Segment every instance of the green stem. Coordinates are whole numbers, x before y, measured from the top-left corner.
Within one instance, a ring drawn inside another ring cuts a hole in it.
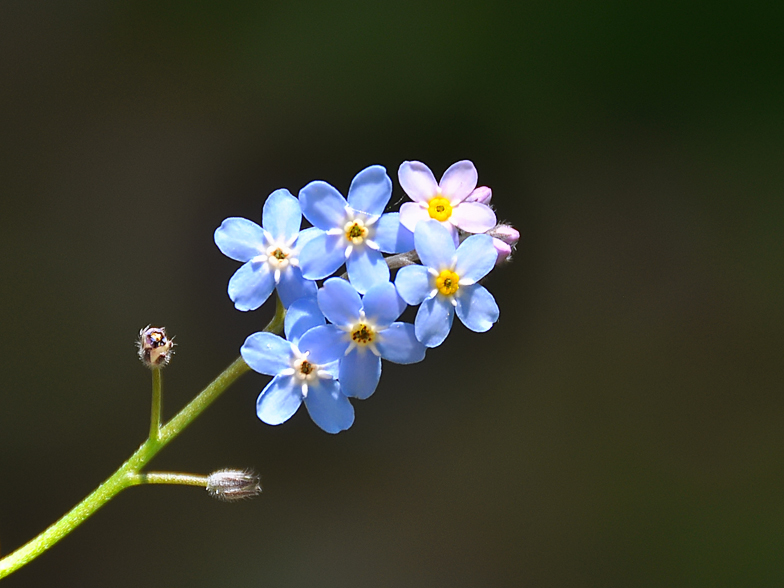
[[[164,447],[187,427],[198,415],[243,374],[251,369],[240,356],[164,426],[159,428],[154,426],[160,420],[160,403],[158,404],[156,420],[156,370],[153,370],[153,404],[150,436],[122,466],[96,489],[60,519],[32,540],[0,560],[0,579],[4,578],[36,558],[71,532],[123,489],[145,483],[162,483],[161,474],[141,474],[141,469]],[[264,331],[282,333],[285,310],[279,300],[275,316]],[[160,401],[160,373],[157,380],[157,400]]]
[[[152,390],[151,413],[150,430],[149,437],[152,439],[158,439],[161,425],[162,397],[162,377],[160,368],[152,368]]]
[[[167,472],[143,472],[133,476],[130,485],[153,484],[186,485],[206,488],[208,484],[208,476]]]

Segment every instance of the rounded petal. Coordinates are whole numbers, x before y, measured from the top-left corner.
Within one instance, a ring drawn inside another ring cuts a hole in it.
[[[439,222],[434,220],[429,220],[419,224],[415,233],[416,250],[423,264],[438,271],[446,267],[451,267],[453,257],[456,250],[455,244],[450,231]]]
[[[406,193],[413,201],[417,202],[430,200],[438,191],[439,187],[431,170],[423,163],[416,161],[407,161],[402,163],[399,169],[398,174],[399,181],[401,186]]]
[[[318,385],[311,386],[305,399],[305,405],[313,421],[322,429],[328,433],[335,434],[348,428],[354,423],[354,409],[347,397],[341,392],[340,385],[336,380],[321,380]]]
[[[400,213],[389,213],[381,216],[378,222],[375,226],[375,234],[373,239],[379,246],[381,250],[386,253],[400,253],[410,251],[414,249],[414,241],[413,232],[401,224],[400,219]],[[415,204],[415,207],[422,209]]]
[[[267,375],[275,376],[284,370],[290,368],[290,361],[293,354],[292,344],[278,336],[267,332],[258,332],[249,336],[245,341],[240,350],[241,355],[247,364],[256,372]]]
[[[360,399],[365,399],[372,395],[376,388],[380,379],[381,371],[381,358],[366,350],[361,351],[356,348],[340,361],[339,376],[343,393],[348,396]]]
[[[306,279],[316,280],[325,278],[331,275],[341,267],[345,260],[345,247],[342,235],[329,235],[323,232],[310,240],[302,249],[299,255],[299,263],[302,274]]]
[[[427,347],[437,347],[445,340],[451,329],[454,315],[454,309],[452,305],[448,300],[441,296],[437,296],[423,302],[418,311],[415,320],[415,332],[417,339]]]
[[[375,285],[389,281],[390,275],[390,270],[381,253],[366,246],[355,249],[346,261],[346,265],[349,279],[351,283],[355,287],[357,291],[363,294]]]
[[[305,245],[311,241],[311,240],[319,235],[324,234],[323,230],[313,227],[311,227],[300,231],[294,244],[295,251],[301,252]]]
[[[412,265],[403,267],[398,271],[395,282],[396,289],[403,300],[410,305],[415,306],[421,303],[430,293],[434,287],[431,281],[428,269],[420,265]]]
[[[343,226],[346,215],[345,209],[347,205],[345,198],[331,185],[322,181],[315,181],[306,185],[299,193],[299,198],[303,214],[315,227],[324,230]]]
[[[475,202],[463,202],[453,208],[452,214],[449,220],[453,224],[464,231],[471,233],[483,233],[493,228],[497,221],[494,211],[486,205]]]
[[[425,221],[431,218],[427,210],[421,207],[418,203],[408,202],[401,205],[400,210],[400,221],[403,226],[413,233],[415,231],[417,224],[421,221]]]
[[[338,278],[331,278],[325,282],[318,292],[317,297],[320,309],[326,318],[335,325],[346,326],[353,324],[357,319],[362,309],[362,303],[359,295],[354,287],[345,280]]]
[[[492,191],[490,187],[484,186],[480,186],[475,189],[463,202],[478,202],[484,204],[489,204],[491,200],[492,196]]]
[[[477,332],[484,332],[490,329],[499,318],[499,309],[491,293],[481,285],[474,285],[460,288],[456,297],[457,306],[455,310],[462,323],[471,330]]]
[[[383,166],[374,165],[368,167],[357,174],[353,179],[348,192],[348,204],[352,209],[366,213],[373,216],[381,215],[388,203],[392,193],[392,183]]]
[[[302,335],[309,330],[319,326],[325,325],[326,321],[318,306],[315,294],[311,297],[301,298],[295,301],[288,307],[284,321],[284,330],[287,340],[297,344]]]
[[[214,233],[214,241],[222,253],[228,257],[237,261],[244,262],[248,261],[265,250],[263,231],[261,227],[248,219],[237,217],[232,217],[224,220]]]
[[[305,332],[297,344],[301,352],[310,352],[309,358],[315,363],[319,365],[324,365],[341,359],[349,345],[349,341],[345,332],[332,325],[325,325],[321,326],[317,326]]]
[[[274,277],[267,263],[248,261],[235,272],[228,283],[228,292],[230,299],[234,302],[237,309],[243,311],[248,311],[257,309],[267,300],[275,287]]]
[[[455,255],[455,270],[461,281],[468,280],[475,282],[481,279],[491,271],[495,264],[497,256],[492,237],[483,234],[481,235],[472,235],[460,244]]]
[[[262,217],[262,226],[276,239],[283,239],[287,240],[295,236],[300,230],[302,215],[299,201],[286,189],[278,189],[269,195],[263,206]]]
[[[400,364],[409,364],[418,362],[424,360],[426,348],[416,337],[414,325],[408,323],[396,322],[380,334],[377,346],[382,358]]]
[[[257,416],[264,422],[271,425],[278,425],[288,420],[298,409],[302,401],[301,387],[297,384],[292,376],[277,376],[266,386],[257,399],[256,408]]]
[[[293,302],[300,299],[309,297],[315,299],[317,287],[314,281],[308,280],[303,277],[300,268],[290,266],[281,273],[280,281],[277,285],[277,291],[282,303],[285,308],[289,308]]]
[[[407,306],[405,302],[399,295],[394,285],[390,281],[377,285],[370,289],[363,298],[363,306],[366,316],[373,321],[381,328],[387,327],[391,324],[400,316]]]
[[[466,199],[476,187],[478,178],[477,170],[472,162],[467,160],[463,160],[456,163],[449,167],[443,175],[439,185],[441,193],[454,205],[461,202]]]

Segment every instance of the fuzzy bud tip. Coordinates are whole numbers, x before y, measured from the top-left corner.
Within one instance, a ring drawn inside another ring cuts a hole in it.
[[[140,330],[137,345],[139,358],[149,369],[158,369],[163,367],[168,364],[173,354],[174,343],[172,338],[168,338],[166,334],[165,328],[152,327],[149,325],[145,328]]]
[[[247,470],[235,470],[227,469],[214,472],[208,476],[206,489],[211,496],[219,500],[229,502],[255,497],[262,491],[259,481],[259,476],[254,472]]]

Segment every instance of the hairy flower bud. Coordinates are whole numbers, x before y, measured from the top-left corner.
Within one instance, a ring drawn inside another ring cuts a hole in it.
[[[261,492],[261,487],[259,481],[259,476],[253,472],[248,470],[235,470],[227,469],[214,472],[208,476],[206,489],[211,496],[219,500],[230,502],[253,497],[257,495]]]
[[[493,237],[493,244],[496,250],[498,256],[496,261],[496,265],[509,260],[515,248],[520,236],[519,232],[515,228],[510,225],[500,224],[485,233]]]
[[[145,365],[151,369],[158,369],[167,365],[173,354],[173,348],[174,344],[173,340],[167,337],[165,328],[152,327],[149,325],[145,328],[140,330],[137,345],[139,358]]]
[[[480,186],[475,189],[466,197],[465,202],[475,202],[486,205],[490,203],[492,196],[492,191],[490,187],[484,186]]]

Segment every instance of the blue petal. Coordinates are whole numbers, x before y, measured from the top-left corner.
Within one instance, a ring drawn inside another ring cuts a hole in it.
[[[303,277],[300,268],[290,266],[282,271],[280,280],[277,286],[277,291],[282,303],[285,308],[289,308],[293,302],[301,298],[305,298],[309,297],[315,299],[317,287],[314,281],[308,280]]]
[[[414,249],[414,237],[413,233],[401,224],[399,218],[399,213],[390,213],[382,215],[375,225],[375,234],[372,239],[378,244],[382,252],[389,253],[400,253],[410,251]]]
[[[430,293],[433,289],[434,285],[431,281],[431,277],[427,269],[420,265],[412,265],[403,267],[398,271],[395,282],[396,289],[403,300],[408,304],[414,306],[420,304]]]
[[[345,223],[347,201],[332,185],[322,181],[314,181],[305,186],[299,193],[299,198],[303,214],[315,227],[324,230],[335,228],[342,228]]]
[[[363,306],[366,316],[373,321],[381,328],[387,327],[397,319],[405,309],[407,305],[398,294],[393,284],[389,282],[386,282],[375,286],[369,290],[363,299]]]
[[[381,358],[366,350],[355,349],[347,355],[340,361],[339,376],[343,392],[347,396],[365,399],[372,395],[378,384],[381,373]]]
[[[456,252],[455,270],[461,281],[465,279],[475,282],[479,280],[489,273],[495,265],[498,255],[493,244],[493,238],[485,234],[478,234],[469,237],[461,243]]]
[[[492,295],[485,287],[478,285],[460,287],[455,298],[457,303],[456,310],[457,315],[466,327],[475,332],[484,332],[490,329],[499,318],[499,309]]]
[[[257,309],[268,299],[275,286],[274,277],[267,263],[261,262],[248,261],[235,272],[228,283],[228,292],[230,299],[234,302],[237,309],[243,311],[248,311]]]
[[[417,339],[427,347],[437,347],[443,342],[451,330],[454,314],[454,308],[450,302],[442,296],[437,296],[427,300],[422,303],[417,313],[415,320],[415,332]]]
[[[390,274],[389,267],[386,263],[382,254],[368,247],[364,246],[359,248],[355,248],[350,256],[346,261],[347,272],[350,281],[357,291],[363,294],[375,285],[389,282]]]
[[[326,318],[334,324],[342,326],[349,326],[356,322],[362,309],[362,303],[359,295],[354,287],[345,280],[338,278],[331,278],[324,283],[317,296],[320,309]]]
[[[244,218],[232,217],[224,220],[214,233],[214,240],[221,252],[228,257],[237,261],[245,262],[265,251],[265,245],[263,231],[256,223]]]
[[[319,235],[324,234],[323,230],[313,227],[301,230],[294,244],[294,248],[298,251],[301,251],[307,243],[308,243],[314,238]]]
[[[287,240],[297,235],[300,229],[302,217],[299,201],[286,189],[279,189],[270,194],[264,204],[262,214],[262,226],[277,240],[282,239]]]
[[[347,397],[341,393],[340,384],[334,380],[321,380],[318,385],[310,387],[304,402],[312,419],[318,426],[328,433],[335,434],[348,428],[354,423],[354,409]]]
[[[245,341],[240,350],[241,355],[247,364],[255,371],[262,374],[274,376],[291,367],[290,364],[293,353],[292,344],[278,336],[267,332],[258,332],[249,336]]]
[[[450,232],[437,221],[433,220],[421,221],[417,224],[414,238],[417,252],[424,265],[439,271],[451,265],[455,250],[455,244]]]
[[[298,409],[302,401],[301,388],[292,376],[277,376],[271,380],[258,397],[256,405],[257,416],[264,422],[271,425],[278,425],[288,420]]]
[[[318,306],[314,293],[313,297],[301,298],[292,303],[287,310],[284,322],[284,330],[287,340],[297,344],[302,335],[312,328],[326,324],[326,321]]]
[[[301,352],[310,352],[310,358],[312,362],[321,365],[327,364],[333,362],[342,358],[349,345],[346,333],[333,325],[324,325],[312,328],[303,335],[298,343],[298,347]]]
[[[332,376],[333,379],[337,380],[339,377],[339,361],[333,361],[326,364],[320,364],[320,370],[325,372]]]
[[[375,216],[381,215],[390,199],[392,191],[392,183],[383,166],[375,165],[368,167],[357,174],[352,181],[348,194],[348,203],[351,208]]]
[[[377,346],[382,358],[400,364],[409,364],[418,362],[424,360],[426,347],[416,339],[414,325],[408,323],[396,322],[379,334],[379,339]]]
[[[329,235],[321,233],[309,241],[303,248],[299,256],[300,268],[304,277],[312,280],[323,279],[332,274],[342,266],[345,260],[345,247],[342,235]]]

